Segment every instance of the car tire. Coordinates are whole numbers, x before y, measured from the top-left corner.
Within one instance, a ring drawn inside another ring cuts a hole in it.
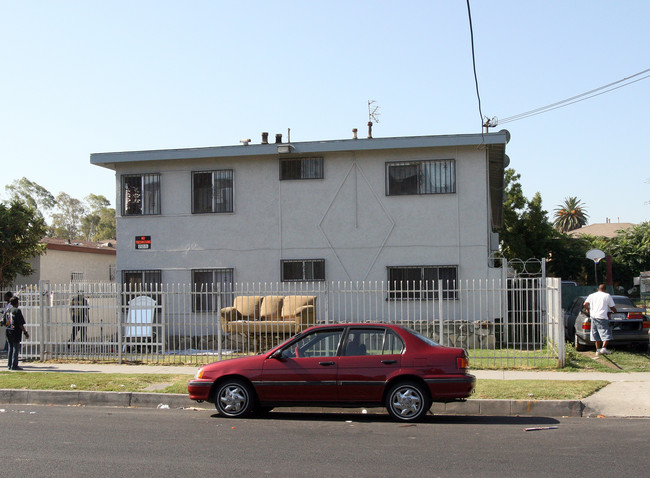
[[[238,418],[250,415],[253,410],[255,401],[254,393],[252,387],[247,382],[237,379],[223,381],[218,387],[215,396],[215,407],[221,416],[232,418]]]
[[[400,382],[391,387],[386,396],[385,405],[390,416],[397,421],[408,422],[417,422],[422,420],[431,407],[431,401],[428,391],[424,386],[414,382]]]
[[[578,335],[575,332],[574,334],[574,345],[576,350],[579,351],[587,351],[588,349],[587,345],[580,342]]]

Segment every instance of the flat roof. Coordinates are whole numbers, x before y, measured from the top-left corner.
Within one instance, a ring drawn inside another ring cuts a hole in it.
[[[400,137],[334,140],[303,142],[256,144],[194,148],[188,148],[115,152],[94,153],[89,156],[91,164],[113,169],[117,163],[127,163],[145,161],[159,161],[185,159],[192,159],[257,156],[278,156],[278,146],[288,146],[291,154],[308,154],[332,152],[384,150],[459,146],[500,145],[504,147],[510,136],[506,129],[495,133]]]

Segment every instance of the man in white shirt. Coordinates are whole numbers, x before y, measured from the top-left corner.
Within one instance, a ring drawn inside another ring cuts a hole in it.
[[[610,310],[616,314],[615,304],[610,294],[607,293],[605,284],[600,284],[597,292],[590,294],[586,299],[583,305],[586,309],[591,321],[590,339],[596,343],[596,356],[603,354],[609,354],[612,352],[607,349],[608,341],[612,339],[612,332],[609,323],[609,314]]]

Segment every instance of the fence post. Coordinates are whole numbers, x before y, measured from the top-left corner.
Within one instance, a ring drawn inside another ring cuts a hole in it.
[[[123,296],[125,287],[118,284],[116,297],[117,305],[116,309],[117,313],[116,315],[117,329],[117,337],[118,359],[118,364],[123,364],[123,338],[122,315],[122,307],[125,299]]]
[[[39,290],[40,294],[39,301],[39,311],[40,329],[41,329],[39,345],[40,360],[43,361],[45,358],[45,343],[46,325],[45,327],[46,320],[47,296],[49,292],[50,288],[50,282],[47,280],[39,280]]]
[[[221,311],[222,307],[221,294],[222,293],[221,282],[217,282],[216,287],[216,309],[215,309],[217,325],[217,335],[218,355],[218,359],[220,362],[223,358],[222,354],[223,348],[222,344],[223,338],[222,326],[221,321]],[[214,294],[214,282],[212,286]]]

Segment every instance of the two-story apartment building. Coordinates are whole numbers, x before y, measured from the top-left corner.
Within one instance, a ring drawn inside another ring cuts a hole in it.
[[[117,278],[126,283],[244,283],[308,281],[439,281],[497,277],[489,266],[489,255],[498,248],[497,230],[502,220],[504,169],[509,161],[504,151],[510,135],[506,130],[497,133],[316,141],[312,142],[268,143],[264,134],[261,144],[92,154],[90,163],[116,171],[117,207]]]

